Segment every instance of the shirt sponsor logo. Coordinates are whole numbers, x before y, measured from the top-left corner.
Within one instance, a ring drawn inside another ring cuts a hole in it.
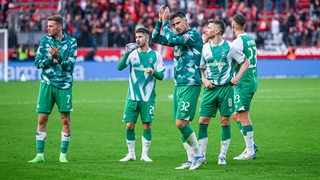
[[[132,68],[136,71],[145,71],[149,68],[147,68],[142,65],[138,66],[140,67],[134,67]]]

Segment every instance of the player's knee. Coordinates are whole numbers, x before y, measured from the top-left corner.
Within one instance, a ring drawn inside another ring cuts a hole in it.
[[[185,124],[189,124],[189,121],[185,120],[176,119],[176,123],[175,121],[176,125],[176,127],[179,128],[185,125]]]
[[[237,113],[233,113],[235,114],[232,114],[232,119],[237,122],[238,121],[238,117]]]
[[[202,116],[199,118],[199,124],[209,124],[210,120],[210,117],[206,117]]]
[[[143,123],[142,126],[143,124],[143,129],[148,130],[146,129],[151,129],[152,124],[150,123]]]
[[[228,126],[230,123],[230,118],[228,117],[221,117],[221,125],[224,126]]]
[[[39,114],[38,117],[38,125],[41,126],[46,126],[47,120],[48,122],[48,116],[50,115],[44,114]]]
[[[129,122],[127,123],[126,124],[126,128],[129,129],[133,129],[135,127],[135,123]]]
[[[70,126],[70,115],[68,114],[61,114],[61,121],[64,126]]]
[[[62,122],[63,126],[68,126],[69,128],[70,124],[70,119],[66,118],[65,118],[61,120],[63,121]]]

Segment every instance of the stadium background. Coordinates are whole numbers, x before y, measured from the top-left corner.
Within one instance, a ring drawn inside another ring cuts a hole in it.
[[[220,133],[218,117],[211,122],[209,134],[208,156],[207,163],[198,171],[175,171],[174,168],[186,158],[179,133],[172,123],[172,104],[173,80],[164,80],[157,85],[157,118],[153,126],[153,142],[149,152],[155,163],[146,163],[139,161],[123,164],[118,162],[127,151],[125,144],[125,126],[121,121],[127,86],[127,81],[76,81],[74,88],[74,112],[72,116],[72,141],[68,155],[70,163],[62,164],[58,161],[60,143],[61,125],[59,113],[54,108],[48,128],[49,135],[46,144],[46,163],[29,165],[27,161],[34,157],[35,149],[34,132],[36,128],[36,101],[38,94],[39,82],[35,81],[22,82],[12,81],[8,83],[0,82],[0,118],[0,141],[2,145],[0,149],[0,179],[161,179],[300,179],[320,179],[319,118],[319,108],[320,96],[319,92],[320,78],[259,78],[259,89],[252,104],[253,108],[251,116],[254,121],[255,135],[255,141],[259,146],[258,159],[254,161],[237,162],[231,159],[242,151],[244,146],[242,137],[235,124],[232,124],[232,142],[229,149],[227,166],[220,166],[216,164],[216,156],[219,152],[220,142]],[[319,77],[319,39],[315,45],[294,45],[296,58],[289,59],[285,53],[288,46],[282,49],[275,45],[268,45],[259,47],[259,77],[304,77],[315,76]],[[6,13],[0,15],[3,28],[8,28],[10,32],[10,40],[17,39],[17,45],[11,43],[10,52],[17,50],[21,41],[31,50],[37,42],[37,37],[46,34],[45,30],[35,31],[30,29],[28,24],[24,25],[18,19],[12,18],[21,8],[23,2],[26,6],[25,10],[27,14],[33,3],[41,11],[40,16],[42,20],[48,15],[54,13],[57,9],[59,1],[53,0],[12,0],[6,11],[2,3],[1,9]],[[87,79],[110,76],[112,80],[122,77],[127,78],[127,73],[120,73],[114,68],[121,53],[121,48],[102,45],[97,41],[96,57],[93,61],[83,57],[94,47],[82,47],[78,50],[80,54],[74,76],[78,79]],[[9,74],[10,80],[37,80],[39,71],[35,69],[33,61],[9,61]],[[225,12],[230,12],[232,1],[217,1],[204,1],[203,12],[207,13],[218,12],[220,2],[228,3]],[[274,13],[268,8],[276,9],[275,1],[264,0],[264,6],[261,10],[260,17],[273,17]],[[297,15],[303,3],[306,9],[307,19],[311,18],[310,13],[313,0],[303,1],[294,1],[296,9],[295,18],[300,19]],[[289,6],[290,1],[281,0],[282,18],[286,17],[287,12],[293,10],[293,6]],[[269,35],[264,38],[265,42],[274,42],[269,29],[265,31],[259,30],[260,34]],[[140,143],[141,131],[140,127],[137,131],[138,142],[137,147],[137,155],[141,153]],[[168,58],[165,62],[167,67],[167,78],[172,73],[170,69],[172,61]],[[195,8],[193,1],[180,0],[178,4],[184,3]],[[32,24],[29,16],[22,13],[21,18]],[[249,1],[244,2],[248,5],[263,1]],[[113,8],[118,1],[108,1],[109,6],[114,2]],[[196,121],[192,123],[194,129],[198,129]],[[2,63],[0,59],[0,71],[4,71]],[[303,42],[307,43],[306,38],[297,38]],[[139,7],[134,12],[139,12],[144,9]],[[72,7],[66,7],[65,11],[70,11]],[[2,72],[0,72],[0,81],[3,80]],[[314,34],[318,37],[318,27]],[[21,26],[29,30],[21,30]],[[157,4],[165,2],[160,0]],[[257,34],[251,30],[252,35]],[[7,21],[2,21],[5,16]],[[282,26],[287,24],[282,21]],[[270,8],[270,2],[274,2]],[[298,37],[299,33],[293,33]],[[280,54],[280,57],[273,57]],[[75,2],[71,0],[66,2]],[[100,41],[104,43],[109,41]]]
[[[172,12],[182,11],[186,13],[191,27],[196,28],[200,33],[204,33],[207,19],[214,18],[223,19],[228,26],[223,38],[233,41],[234,36],[230,27],[230,18],[234,14],[239,12],[247,16],[246,31],[255,38],[258,50],[259,72],[259,77],[293,77],[320,76],[320,72],[315,69],[319,64],[320,52],[320,22],[319,18],[320,8],[318,1],[308,0],[266,0],[262,1],[254,0],[187,0],[177,1],[155,0],[151,1],[143,0],[72,0],[68,1],[56,0],[8,0],[2,1],[1,8],[2,12],[0,16],[2,28],[7,28],[9,33],[9,76],[8,80],[38,80],[38,71],[33,66],[34,55],[42,36],[46,34],[46,18],[50,15],[59,13],[65,18],[64,31],[72,35],[77,39],[79,47],[77,61],[77,68],[79,76],[75,76],[75,80],[125,79],[127,75],[118,72],[114,69],[115,63],[122,57],[124,45],[134,41],[134,28],[144,26],[152,30],[157,19],[159,6],[164,4],[170,7]],[[150,42],[150,46],[161,53],[166,63],[167,70],[166,78],[172,78],[172,63],[173,55],[172,48]],[[27,54],[27,57],[19,60],[19,52],[23,52],[23,48]],[[5,70],[0,62],[0,72]],[[0,80],[3,80],[2,74]]]

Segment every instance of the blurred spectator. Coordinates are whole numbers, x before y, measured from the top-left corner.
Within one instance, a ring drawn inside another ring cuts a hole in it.
[[[251,9],[250,15],[249,18],[251,18],[251,28],[248,30],[252,32],[253,30],[254,32],[257,27],[257,23],[260,17],[259,18],[260,11],[257,6],[258,5],[252,4]]]
[[[320,26],[317,26],[316,31],[316,40],[315,45],[320,46]]]
[[[236,13],[240,13],[244,15],[245,17],[250,11],[250,9],[246,6],[245,2],[241,1],[243,2],[240,2],[236,11]]]
[[[275,0],[275,7],[276,13],[281,14],[282,12],[282,0]]]
[[[271,31],[273,40],[278,41],[276,42],[280,42],[282,41],[280,31],[280,27],[279,14],[275,14],[273,18],[272,19],[270,26]]]
[[[2,20],[1,25],[2,23],[3,27],[7,26],[3,24],[6,24],[7,20],[7,14],[9,7],[9,0],[2,0],[0,5],[0,9],[2,14]]]
[[[296,25],[296,19],[294,13],[295,12],[288,12],[287,15],[289,27],[297,26]]]
[[[296,12],[296,1],[298,0],[289,0],[289,9],[293,9],[294,12]]]
[[[305,27],[303,23],[304,22],[298,21],[297,25],[296,25],[294,34],[296,41],[296,46],[301,46],[305,41]]]
[[[38,45],[33,45],[35,46],[31,49],[29,49],[28,56],[28,60],[30,60],[34,61],[35,60],[35,56],[38,48]]]
[[[75,15],[79,14],[82,16],[80,17],[85,17],[85,11],[82,9],[81,4],[81,0],[74,0],[76,1],[71,1],[70,7],[71,9],[72,14]]]
[[[119,32],[118,27],[115,25],[111,25],[110,30],[108,32],[108,46],[111,47],[117,47],[116,40],[116,38]]]
[[[273,10],[273,0],[266,0],[265,3],[266,1],[266,5],[265,10],[269,12],[272,12]]]
[[[26,10],[24,9],[26,8],[22,6],[18,12],[18,17],[19,17],[18,19],[19,31],[24,32],[26,32],[28,29],[27,28],[28,14]]]
[[[202,33],[204,25],[207,19],[214,18],[221,19],[225,21],[227,28],[230,27],[229,18],[236,13],[241,13],[247,17],[247,30],[256,34],[256,40],[263,46],[263,40],[269,40],[275,36],[274,34],[283,34],[283,40],[285,44],[289,44],[289,27],[296,27],[291,29],[291,35],[297,38],[295,44],[300,45],[319,44],[318,39],[319,35],[318,30],[320,23],[319,17],[320,13],[320,0],[310,0],[310,11],[308,14],[308,9],[297,8],[300,11],[296,13],[296,0],[290,0],[283,1],[279,0],[268,0],[264,1],[252,0],[235,0],[231,1],[219,0],[183,0],[179,1],[157,0],[148,1],[134,0],[76,0],[64,1],[60,0],[58,10],[65,18],[65,31],[77,39],[79,47],[119,47],[126,41],[131,42],[135,40],[134,33],[135,27],[143,26],[148,28],[152,31],[153,26],[158,19],[158,12],[160,5],[164,4],[170,7],[172,13],[179,11],[185,11],[191,27],[195,28]],[[31,33],[44,31],[46,27],[46,18],[48,14],[42,13],[38,5],[32,3],[28,6],[15,6],[21,8],[15,11],[14,18],[9,18],[10,23],[6,23],[16,32],[27,32]],[[9,47],[15,46],[16,38],[13,34],[9,36]],[[1,10],[5,10],[8,0],[2,0]],[[280,33],[274,33],[278,31],[277,20],[280,24]],[[227,39],[232,40],[234,36],[229,33]],[[14,1],[15,5],[22,1]],[[127,32],[121,34],[124,28]],[[208,10],[208,7],[215,7]],[[274,16],[278,16],[276,21]],[[313,21],[309,22],[310,17]],[[128,38],[126,33],[130,34]]]
[[[84,56],[84,60],[87,61],[94,61],[95,59],[96,48],[95,47],[93,48]]]
[[[290,27],[288,23],[288,19],[286,18],[285,18],[283,23],[281,23],[281,27],[283,36],[282,37],[283,41],[287,47],[288,45],[289,47],[289,35]]]
[[[12,53],[10,54],[8,59],[11,61],[17,61],[18,59],[18,53],[17,49],[14,49]]]
[[[307,16],[305,11],[304,10],[300,10],[299,13],[299,20],[303,22],[306,22],[307,20]]]
[[[215,4],[219,6],[221,8],[225,8],[225,0],[215,0]]]
[[[229,10],[227,15],[230,17],[236,14],[237,12],[238,5],[238,1],[234,1]]]
[[[257,42],[256,41],[257,48],[264,48],[264,44],[265,40],[269,39],[268,34],[269,36],[269,21],[266,19],[260,19],[258,22],[256,32],[256,36],[257,36],[256,40]]]
[[[28,60],[29,52],[27,48],[24,44],[21,44],[19,48],[18,49],[18,60],[20,61],[24,61]]]
[[[296,28],[294,27],[289,27],[288,39],[288,43],[287,46],[290,47],[295,47],[296,45],[296,40],[295,36],[296,38],[295,32],[296,34]]]
[[[73,34],[72,34],[77,40],[81,37],[82,33],[82,16],[80,12],[79,14],[75,14],[74,20],[73,23]]]
[[[316,45],[317,35],[317,31],[315,26],[312,21],[308,21],[306,24],[305,31],[305,35],[306,43],[304,43],[308,46],[314,46]]]
[[[310,0],[310,12],[311,16],[314,20],[320,17],[320,0]]]
[[[8,47],[11,48],[18,48],[17,34],[16,33],[14,30],[14,27],[10,27],[8,30]]]
[[[116,43],[116,47],[124,47],[129,41],[130,43],[130,32],[129,34],[127,26],[123,25],[119,30],[120,31],[116,34],[115,39]]]
[[[70,35],[74,35],[73,32],[74,34],[74,30],[75,28],[73,20],[74,20],[71,13],[67,13],[66,16],[66,18],[64,22],[64,26],[62,27],[64,27],[64,31],[68,34]]]

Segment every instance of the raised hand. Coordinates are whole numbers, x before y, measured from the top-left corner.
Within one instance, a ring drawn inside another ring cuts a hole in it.
[[[125,49],[125,53],[128,54],[132,52],[134,50],[138,48],[138,45],[135,43],[128,43],[127,45],[126,43]]]
[[[162,20],[170,20],[171,15],[169,7],[166,7],[163,14]]]
[[[163,15],[165,10],[164,7],[164,5],[162,5],[161,7],[160,5],[159,14],[159,20],[161,23]]]
[[[52,46],[49,48],[49,53],[50,53],[52,58],[50,59],[53,60],[55,61],[59,56],[60,54],[60,47],[56,48]]]

